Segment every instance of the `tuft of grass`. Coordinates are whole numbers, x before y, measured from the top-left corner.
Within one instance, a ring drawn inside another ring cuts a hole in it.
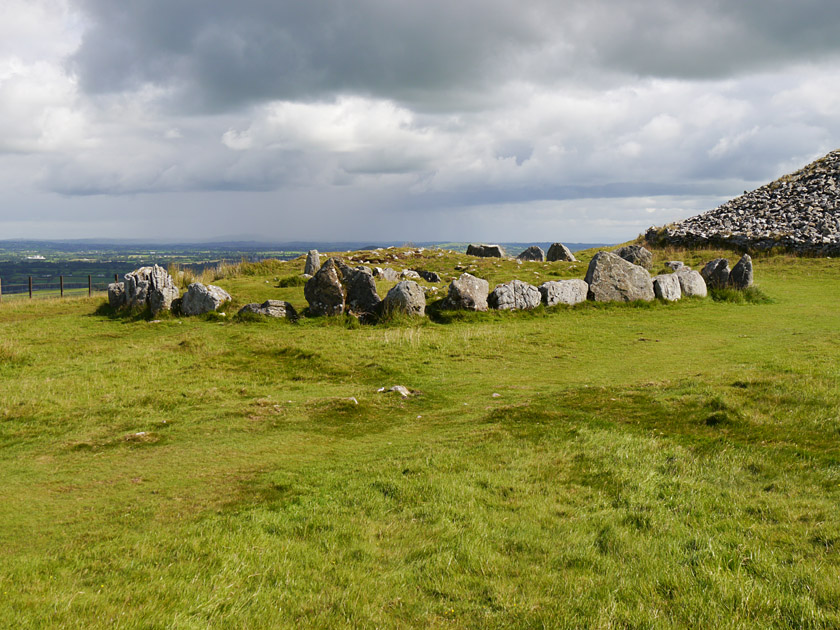
[[[283,277],[278,280],[277,287],[279,288],[300,287],[305,285],[307,281],[307,278],[304,278],[302,275],[298,274]]]
[[[716,302],[727,302],[737,304],[769,304],[774,301],[768,296],[757,286],[753,286],[742,290],[729,288],[713,288],[709,289],[709,296]]]

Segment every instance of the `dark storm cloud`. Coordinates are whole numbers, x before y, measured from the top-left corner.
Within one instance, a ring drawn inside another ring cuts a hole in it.
[[[554,2],[535,0],[513,3],[500,0],[402,0],[280,0],[136,0],[124,3],[107,0],[78,0],[92,23],[72,64],[89,93],[118,92],[149,84],[167,87],[180,107],[222,110],[265,100],[311,100],[343,93],[365,94],[433,107],[436,100],[458,102],[505,81],[554,81],[568,74],[621,72],[644,76],[716,77],[836,54],[839,48],[840,4],[834,0],[759,0],[733,3],[716,0],[607,0]]]

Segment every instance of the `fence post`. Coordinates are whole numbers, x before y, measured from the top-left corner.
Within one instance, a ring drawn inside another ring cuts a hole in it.
[[[115,283],[117,283],[119,282],[118,278],[118,274],[114,274],[114,279]]]
[[[92,293],[92,284],[91,275],[88,275],[88,281],[89,297],[91,297]]]
[[[30,299],[32,299],[32,278],[30,275],[28,278],[29,298]]]
[[[64,294],[64,287],[63,276],[60,276],[60,297],[63,298]]]

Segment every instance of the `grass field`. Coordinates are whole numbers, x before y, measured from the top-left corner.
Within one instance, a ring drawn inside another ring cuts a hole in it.
[[[840,615],[840,260],[781,257],[756,258],[756,282],[768,301],[688,300],[673,304],[594,306],[437,317],[433,320],[360,326],[351,320],[239,321],[230,316],[244,303],[276,298],[304,307],[302,286],[288,279],[302,271],[302,260],[244,265],[215,281],[235,297],[227,316],[143,318],[109,313],[101,297],[0,303],[0,624],[16,628],[838,628]],[[377,255],[358,253],[355,260],[440,271],[447,280],[466,270],[497,281],[583,277],[590,251],[577,263],[517,263],[428,251],[387,250]],[[722,252],[656,252],[657,264],[676,257],[697,266]],[[376,390],[399,384],[413,391],[409,398]]]

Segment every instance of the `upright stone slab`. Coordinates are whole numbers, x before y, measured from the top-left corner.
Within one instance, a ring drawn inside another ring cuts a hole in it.
[[[108,285],[108,298],[110,307],[115,310],[122,308],[126,303],[125,283],[120,282],[118,283],[112,283]]]
[[[467,255],[471,255],[479,257],[504,257],[505,254],[503,249],[499,245],[477,244],[470,244],[467,249]]]
[[[587,283],[583,280],[579,279],[569,279],[571,280],[548,281],[540,285],[539,289],[543,303],[547,306],[553,306],[560,304],[574,305],[583,302],[587,299],[588,287]]]
[[[313,249],[308,251],[304,271],[304,275],[314,276],[321,267],[319,250]]]
[[[382,312],[386,314],[399,312],[412,316],[424,316],[426,303],[424,290],[415,281],[405,280],[391,288],[382,302]]]
[[[529,310],[537,307],[541,302],[541,295],[538,288],[522,281],[516,279],[508,283],[497,285],[487,299],[489,307],[499,310]]]
[[[340,272],[335,259],[329,258],[324,264],[307,282],[304,287],[304,295],[309,305],[309,312],[317,316],[325,315],[329,316],[340,315],[344,312],[345,304],[345,290],[341,281],[342,276]]]
[[[125,284],[126,302],[128,306],[142,308],[148,305],[153,314],[170,309],[173,300],[177,299],[180,293],[171,277],[165,269],[156,264],[150,267],[143,267],[125,275]]]
[[[629,245],[617,249],[614,253],[625,260],[646,269],[651,269],[653,262],[653,255],[651,251],[640,245]]]
[[[698,271],[689,269],[688,267],[682,267],[673,275],[677,276],[680,285],[681,295],[684,297],[706,297],[708,293],[706,283],[702,276]]]
[[[489,290],[489,284],[486,280],[475,277],[468,273],[463,273],[460,277],[450,283],[448,297],[444,300],[443,307],[448,310],[463,310],[484,311],[488,309],[487,297]]]
[[[601,302],[618,301],[627,302],[637,300],[650,301],[654,299],[653,283],[648,272],[643,267],[633,264],[610,252],[601,252],[597,253],[590,262],[585,279],[589,286],[588,299]]]
[[[729,285],[733,288],[743,290],[753,285],[753,270],[752,259],[748,254],[744,254],[732,269],[729,276]]]
[[[729,260],[722,258],[718,258],[711,261],[704,266],[700,273],[709,288],[724,288],[728,286],[730,273]]]
[[[570,249],[560,242],[555,242],[550,247],[546,256],[547,262],[559,261],[578,262]]]
[[[545,252],[538,246],[534,245],[527,248],[516,257],[520,260],[533,261],[540,261],[540,262],[545,260]]]
[[[231,296],[223,289],[215,285],[205,285],[201,283],[191,283],[181,302],[181,312],[183,315],[190,316],[198,315],[217,310],[223,303],[232,300]]]
[[[372,272],[369,268],[362,266],[354,268],[348,266],[342,261],[335,261],[341,275],[341,281],[345,288],[345,309],[352,314],[363,316],[372,314],[376,311],[381,300],[378,294]]]
[[[657,275],[653,279],[653,283],[654,293],[657,298],[669,301],[676,301],[681,299],[681,291],[679,277],[674,274]]]

